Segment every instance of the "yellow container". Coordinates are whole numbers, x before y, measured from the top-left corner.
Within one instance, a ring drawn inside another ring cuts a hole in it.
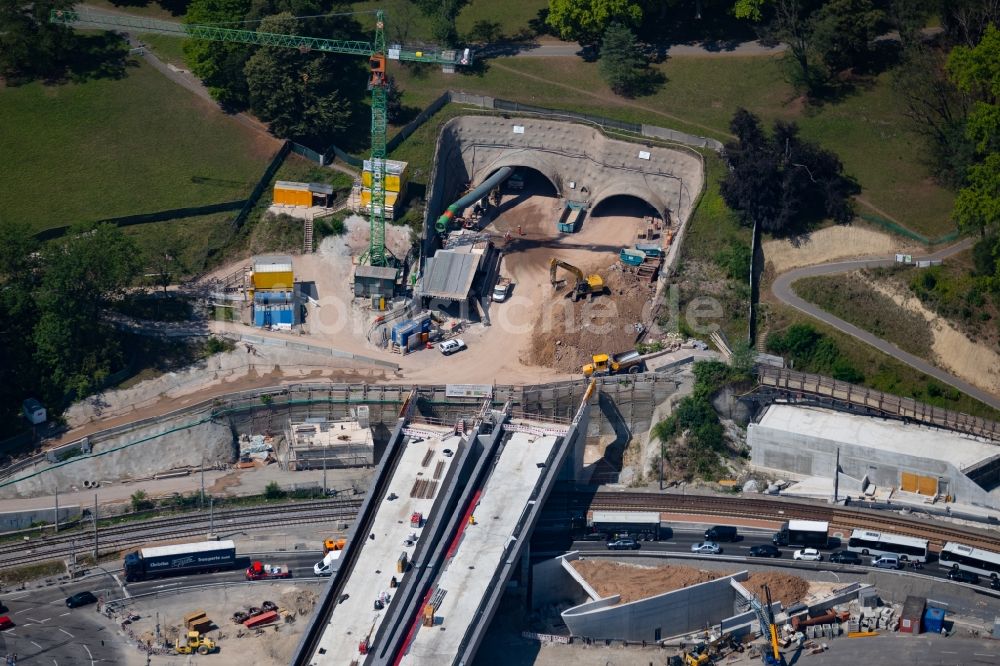
[[[312,193],[309,189],[308,184],[280,181],[275,184],[273,200],[274,204],[302,206],[308,207],[312,205]]]
[[[277,271],[273,272],[253,272],[253,284],[254,288],[259,290],[276,289],[292,289],[294,284],[294,277],[292,271]]]
[[[361,204],[363,208],[368,208],[371,204],[371,191],[364,188],[361,192]],[[392,207],[395,205],[398,194],[394,192],[387,191],[385,195],[385,205],[387,209]]]
[[[386,192],[402,192],[407,182],[407,172],[400,175],[386,174],[384,181]],[[372,173],[365,170],[362,174],[362,183],[365,188],[372,188]]]

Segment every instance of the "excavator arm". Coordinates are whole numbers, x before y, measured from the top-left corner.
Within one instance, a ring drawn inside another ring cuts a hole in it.
[[[577,278],[577,283],[585,281],[584,273],[578,268],[574,266],[556,258],[552,258],[550,261],[550,281],[553,285],[557,285],[557,268],[562,268],[573,274]]]

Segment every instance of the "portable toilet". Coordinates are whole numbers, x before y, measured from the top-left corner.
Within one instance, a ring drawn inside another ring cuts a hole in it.
[[[937,607],[928,607],[924,613],[923,622],[924,631],[928,633],[941,633],[944,627],[945,610]]]

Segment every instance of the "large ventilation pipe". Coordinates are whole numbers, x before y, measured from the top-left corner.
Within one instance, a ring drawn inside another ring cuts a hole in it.
[[[450,221],[455,217],[457,213],[485,195],[495,187],[504,182],[513,172],[514,168],[508,166],[500,169],[486,180],[479,186],[471,191],[449,206],[436,222],[435,228],[438,233],[445,233],[448,229]]]

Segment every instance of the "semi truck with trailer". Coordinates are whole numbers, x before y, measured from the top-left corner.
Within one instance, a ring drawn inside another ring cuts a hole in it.
[[[277,564],[265,563],[258,561],[253,561],[249,567],[245,570],[245,578],[249,581],[276,579],[286,579],[292,576],[290,568],[284,564]]]
[[[125,554],[124,562],[124,573],[126,582],[140,581],[163,576],[197,573],[232,569],[236,561],[235,543],[229,539],[221,541],[210,541],[145,548]]]

